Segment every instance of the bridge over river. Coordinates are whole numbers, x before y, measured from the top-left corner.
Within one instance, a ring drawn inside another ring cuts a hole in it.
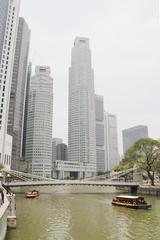
[[[125,188],[125,187],[129,188],[131,192],[137,192],[138,186],[139,188],[139,183],[137,182],[129,181],[131,182],[125,181],[119,181],[116,175],[116,179],[115,176],[109,179],[102,180],[93,178],[77,180],[62,180],[46,178],[35,175],[30,174],[28,173],[24,173],[11,170],[9,173],[12,177],[14,176],[16,180],[8,181],[7,182],[7,177],[5,178],[3,182],[3,186],[6,188],[15,188],[20,187],[35,186],[91,186],[89,187],[96,186],[105,186],[118,187]],[[121,172],[121,174],[117,176],[121,176],[125,172]]]
[[[109,181],[94,181],[76,180],[55,180],[53,181],[30,181],[24,182],[26,181],[7,182],[3,183],[3,186],[6,188],[15,188],[20,187],[35,186],[91,186],[89,187],[96,186],[101,186],[122,187],[127,187],[131,189],[129,190],[133,193],[137,192],[137,190],[139,186],[139,184],[135,182],[131,182]]]

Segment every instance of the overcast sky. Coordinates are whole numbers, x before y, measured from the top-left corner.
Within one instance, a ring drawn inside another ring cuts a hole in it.
[[[140,124],[147,125],[149,129],[149,136],[155,138],[160,138],[160,44],[160,26],[158,22],[158,0],[44,0],[21,0],[21,16],[25,18],[31,30],[31,36],[30,59],[34,66],[39,64],[51,66],[54,80],[54,110],[53,137],[58,137],[63,138],[67,143],[68,119],[68,70],[71,60],[71,49],[76,36],[88,37],[90,40],[90,46],[92,54],[92,63],[95,75],[95,93],[104,96],[105,111],[117,114],[120,152],[122,148],[122,129],[128,128]]]

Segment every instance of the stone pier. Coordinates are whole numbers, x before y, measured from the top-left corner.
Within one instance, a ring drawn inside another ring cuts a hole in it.
[[[7,230],[7,226],[9,228],[16,228],[16,215],[15,194],[11,193],[11,192],[7,194],[6,190],[2,187],[1,182],[0,183],[0,188],[3,189],[4,197],[4,203],[2,203],[1,194],[0,197],[0,240],[4,240],[6,235]]]
[[[9,194],[7,194],[7,198],[9,202],[8,212],[7,219],[7,224],[8,228],[16,228],[16,207],[15,198],[15,194],[11,193]]]

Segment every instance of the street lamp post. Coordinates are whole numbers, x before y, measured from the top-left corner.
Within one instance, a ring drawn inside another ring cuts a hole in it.
[[[8,173],[6,176],[6,181],[7,187],[6,185],[7,195],[9,192],[9,186],[8,185],[11,180],[11,175]]]

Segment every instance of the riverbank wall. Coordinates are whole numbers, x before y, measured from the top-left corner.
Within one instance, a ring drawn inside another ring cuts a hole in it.
[[[156,196],[160,196],[160,186],[140,186],[138,189],[138,193],[141,194],[149,195]]]
[[[7,229],[7,220],[8,212],[9,202],[6,196],[6,194],[4,194],[4,201],[3,205],[0,201],[0,240],[4,240],[6,235]]]

